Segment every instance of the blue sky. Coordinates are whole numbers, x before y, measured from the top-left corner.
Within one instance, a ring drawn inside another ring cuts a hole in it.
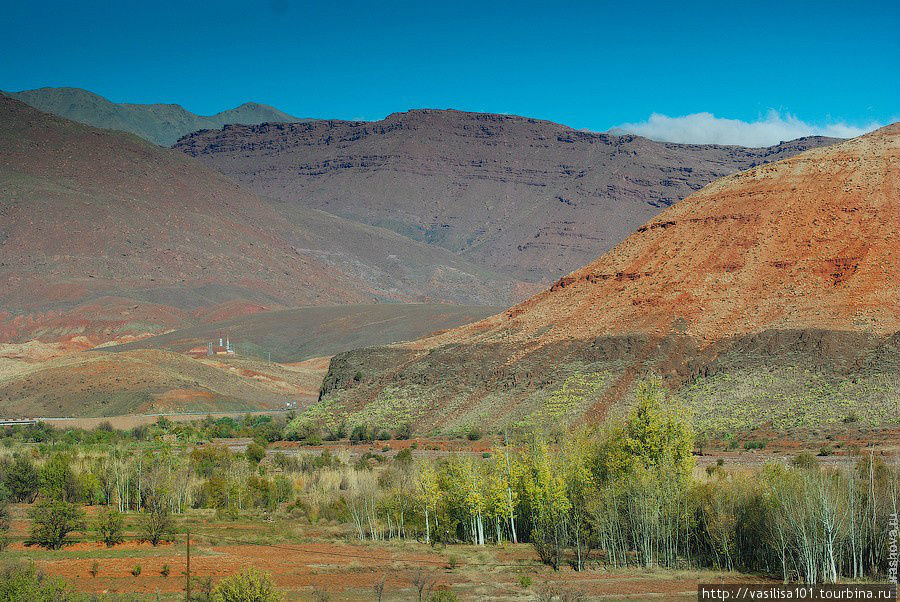
[[[0,0],[0,90],[18,90],[46,86],[80,86],[119,102],[173,102],[205,115],[251,100],[270,104],[297,116],[376,119],[396,111],[425,107],[523,114],[599,131],[627,123],[630,129],[656,128],[656,137],[687,136],[719,127],[741,137],[741,123],[801,124],[800,129],[846,126],[864,128],[900,117],[900,2],[763,1],[745,2],[427,2],[298,2],[287,0],[252,2],[53,2]]]

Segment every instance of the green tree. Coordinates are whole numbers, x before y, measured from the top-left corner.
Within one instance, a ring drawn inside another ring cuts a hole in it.
[[[638,385],[635,392],[635,402],[624,425],[615,428],[600,440],[598,452],[598,475],[602,481],[631,472],[638,472],[642,469],[667,471],[683,481],[690,476],[694,463],[692,452],[694,445],[694,434],[689,422],[681,416],[677,409],[668,404],[663,387],[657,379],[651,379]]]
[[[140,523],[142,533],[145,539],[155,546],[172,532],[173,524],[171,513],[171,494],[170,481],[164,468],[158,466],[148,472],[144,493],[143,506]]]
[[[4,483],[13,500],[20,503],[29,503],[33,502],[38,492],[38,488],[40,483],[40,478],[37,470],[29,459],[22,455],[17,455],[14,461],[8,468],[4,476]]]
[[[629,553],[633,550],[642,566],[675,566],[680,548],[684,546],[691,523],[687,500],[693,463],[693,433],[686,419],[666,401],[665,393],[658,379],[640,383],[635,392],[635,403],[624,423],[613,427],[598,437],[593,461],[595,489],[586,499],[584,506],[597,540],[613,564],[628,562]]]
[[[436,508],[441,496],[438,480],[438,476],[432,464],[425,460],[418,468],[415,481],[417,505],[421,508],[425,522],[425,539],[426,543],[431,543],[432,539],[432,525],[437,526]]]
[[[7,535],[11,525],[10,523],[9,502],[9,493],[3,485],[0,485],[0,550],[3,550],[8,544],[8,539]]]
[[[75,501],[78,497],[78,482],[70,466],[68,458],[58,453],[51,458],[39,469],[40,481],[40,494],[52,500]]]
[[[212,591],[211,599],[215,602],[280,602],[284,597],[276,590],[270,575],[266,573],[262,573],[253,568],[249,568],[237,574],[227,577],[218,583]]]
[[[31,529],[31,540],[36,543],[46,548],[55,550],[60,548],[64,545],[66,537],[70,532],[84,529],[84,514],[82,509],[74,504],[59,500],[41,500],[29,510],[29,516],[32,522]]]
[[[524,460],[524,497],[531,514],[532,524],[531,541],[542,561],[557,570],[562,562],[563,550],[568,541],[568,522],[571,505],[567,495],[566,471],[559,454],[552,451],[543,439],[535,436],[535,440]]]
[[[145,502],[144,510],[141,515],[141,531],[145,539],[150,542],[153,546],[157,546],[164,538],[172,532],[173,524],[169,508],[165,500],[157,496],[150,496]]]
[[[116,509],[111,507],[105,507],[100,509],[95,520],[94,528],[97,533],[99,541],[104,542],[108,548],[123,541],[124,521],[124,515]]]

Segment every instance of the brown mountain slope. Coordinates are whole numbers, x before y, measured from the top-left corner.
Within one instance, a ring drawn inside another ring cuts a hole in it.
[[[768,329],[821,328],[832,330],[892,333],[900,329],[900,262],[895,255],[900,247],[900,123],[830,148],[820,149],[719,180],[642,226],[631,237],[598,260],[558,281],[548,290],[500,315],[491,325],[527,336],[552,324],[556,333],[546,332],[542,340],[603,335],[626,331],[663,334],[676,328],[706,341]]]
[[[811,427],[861,419],[874,427],[897,423],[900,404],[900,263],[897,258],[900,232],[900,123],[862,137],[724,178],[662,213],[600,259],[556,282],[550,289],[494,317],[410,344],[341,354],[334,359],[323,390],[323,402],[363,418],[372,416],[372,407],[412,413],[423,427],[450,430],[474,423],[497,426],[550,419],[600,418],[625,397],[635,380],[652,371],[664,376],[703,429],[718,431],[767,425],[780,428]],[[348,371],[367,374],[361,383],[351,382]]]
[[[319,209],[360,222],[388,228],[409,237],[448,249],[478,264],[534,282],[548,282],[607,251],[659,211],[724,175],[837,141],[823,138],[807,138],[763,149],[660,143],[638,137],[588,133],[545,121],[514,116],[432,110],[417,110],[394,114],[378,122],[317,121],[300,124],[266,124],[197,132],[181,139],[174,147],[197,157],[264,196]]]
[[[299,252],[274,234],[272,226],[284,221],[272,208],[230,180],[175,152],[155,146],[130,135],[94,129],[40,112],[8,97],[0,97],[0,307],[12,320],[28,313],[36,321],[92,302],[99,314],[112,304],[110,329],[165,312],[162,327],[179,312],[236,300],[291,305],[362,301],[372,294],[359,280],[331,271],[324,264]],[[133,301],[131,314],[116,307],[122,298]]]
[[[85,335],[93,342],[157,332],[272,308],[371,301],[375,299],[505,303],[533,291],[446,252],[399,236],[394,233],[303,208],[284,212],[184,154],[158,147],[127,134],[92,128],[43,113],[8,97],[0,95],[0,340],[14,341],[37,337],[47,341]]]

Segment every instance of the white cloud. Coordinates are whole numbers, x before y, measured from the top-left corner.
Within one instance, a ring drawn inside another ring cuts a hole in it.
[[[766,117],[752,122],[717,117],[707,112],[675,117],[654,113],[644,122],[623,124],[610,130],[614,134],[630,133],[660,141],[684,143],[738,145],[750,147],[768,146],[806,136],[817,135],[844,138],[853,138],[883,126],[875,122],[859,126],[841,122],[818,125],[807,123],[790,114],[783,114],[771,109]]]

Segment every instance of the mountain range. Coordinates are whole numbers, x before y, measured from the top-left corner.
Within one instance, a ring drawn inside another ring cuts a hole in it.
[[[493,274],[446,251],[400,237],[393,232],[350,222],[323,212],[298,208],[283,211],[213,170],[179,152],[164,149],[129,134],[97,129],[41,112],[6,96],[0,98],[0,313],[0,341],[57,340],[86,335],[95,344],[123,337],[140,336],[268,309],[381,301],[431,301],[502,305],[530,290],[516,281]]]
[[[0,96],[0,409],[90,415],[152,410],[272,407],[313,395],[327,355],[336,353],[321,389],[319,410],[371,420],[414,421],[421,431],[448,433],[472,427],[511,428],[531,422],[597,420],[619,409],[636,381],[657,374],[706,430],[808,426],[811,407],[820,408],[823,423],[847,421],[860,412],[874,427],[890,422],[898,401],[897,270],[897,125],[849,142],[809,137],[764,149],[658,143],[638,137],[588,133],[543,121],[513,116],[427,110],[395,114],[380,122],[317,121],[234,125],[187,134],[168,150],[132,134],[93,127],[39,111],[9,96]],[[192,360],[183,353],[226,329],[239,337],[243,358]],[[468,326],[461,325],[514,303],[511,309]]]
[[[460,432],[468,428],[504,429],[533,423],[595,421],[620,411],[636,381],[657,376],[674,391],[673,403],[679,403],[701,429],[721,435],[747,429],[811,429],[858,422],[866,427],[897,426],[900,384],[900,214],[900,123],[859,138],[764,165],[718,180],[654,217],[604,256],[561,278],[543,292],[493,317],[413,342],[338,354],[332,361],[315,414],[381,422],[413,421],[425,432]]]
[[[170,146],[181,137],[196,130],[220,128],[227,124],[256,124],[268,122],[293,122],[304,121],[267,105],[249,102],[232,109],[207,116],[195,114],[176,104],[148,104],[114,103],[98,95],[83,89],[67,87],[57,88],[48,87],[18,92],[5,92],[10,96],[40,110],[95,127],[129,132],[162,146]]]
[[[581,131],[546,121],[516,116],[441,110],[413,110],[373,122],[321,120],[289,124],[236,125],[188,134],[174,146],[265,197],[279,201],[285,206],[317,209],[356,222],[388,229],[410,239],[444,249],[487,269],[542,286],[604,253],[657,213],[720,177],[838,141],[819,137],[805,138],[766,148],[662,143],[635,136],[618,136]]]
[[[275,230],[291,228],[268,204],[225,177],[172,150],[161,148],[129,134],[97,129],[43,113],[9,97],[0,97],[0,318],[3,340],[62,337],[86,333],[99,341],[121,335],[167,329],[182,323],[192,313],[198,315],[226,305],[300,305],[371,300],[372,290],[359,280],[336,272],[282,240]]]

